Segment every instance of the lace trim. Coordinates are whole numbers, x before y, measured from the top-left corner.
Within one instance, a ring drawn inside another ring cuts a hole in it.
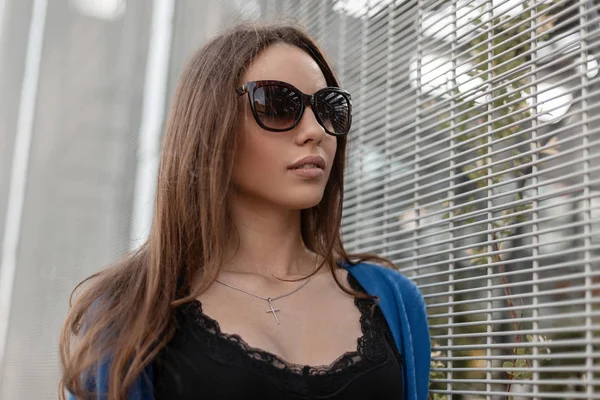
[[[371,317],[373,301],[369,299],[354,298],[354,302],[361,312],[360,322],[362,334],[357,340],[357,349],[343,354],[328,365],[312,366],[291,363],[274,354],[262,349],[252,347],[237,334],[222,333],[219,323],[205,314],[199,300],[182,305],[182,311],[194,321],[200,328],[198,333],[202,336],[202,341],[207,348],[206,354],[215,361],[223,364],[248,368],[261,373],[271,379],[273,383],[287,391],[303,395],[316,392],[332,394],[340,391],[358,377],[386,363],[390,357],[386,345],[380,318]],[[353,288],[364,292],[357,281],[349,274],[348,280]]]

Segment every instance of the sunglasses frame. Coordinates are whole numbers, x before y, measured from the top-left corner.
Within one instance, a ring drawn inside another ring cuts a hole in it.
[[[314,115],[317,121],[324,129],[327,134],[334,136],[342,136],[348,133],[351,127],[352,121],[352,105],[350,93],[342,89],[335,87],[326,87],[310,95],[304,93],[294,86],[286,82],[274,80],[260,80],[246,83],[235,89],[239,97],[247,93],[253,115],[258,125],[263,129],[274,132],[284,132],[289,131],[295,128],[301,119],[305,111],[307,106],[311,106]],[[254,105],[254,91],[258,88],[268,86],[279,86],[287,88],[295,92],[301,98],[301,109],[296,119],[291,127],[282,129],[272,128],[265,126],[260,119]],[[315,112],[316,108],[317,96],[324,92],[333,92],[338,93],[345,97],[348,103],[348,128],[345,132],[337,133],[329,131],[323,122],[318,112]]]

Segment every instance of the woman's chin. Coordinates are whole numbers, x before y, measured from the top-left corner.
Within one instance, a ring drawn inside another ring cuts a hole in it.
[[[292,199],[286,202],[289,209],[299,210],[308,209],[313,207],[320,203],[323,197],[323,193],[321,192],[314,195],[297,196]]]

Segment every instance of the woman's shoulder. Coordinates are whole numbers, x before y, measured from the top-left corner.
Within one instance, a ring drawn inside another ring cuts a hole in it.
[[[399,298],[402,303],[411,305],[410,312],[415,309],[425,310],[425,300],[420,290],[414,281],[407,277],[397,269],[371,262],[361,262],[353,265],[345,265],[348,269],[367,290],[368,292],[377,293],[378,297],[386,297]]]
[[[387,266],[372,262],[358,262],[360,263],[351,264],[347,263],[343,265],[356,276],[360,277],[363,279],[381,284],[388,284],[396,286],[404,292],[404,291],[408,290],[412,292],[417,292],[420,296],[420,292],[416,284],[397,269],[389,266]]]

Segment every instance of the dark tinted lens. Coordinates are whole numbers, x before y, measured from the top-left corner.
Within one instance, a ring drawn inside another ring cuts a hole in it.
[[[287,129],[293,126],[301,110],[301,99],[295,92],[288,88],[279,86],[263,86],[255,88],[254,93],[254,109],[261,123],[265,126],[272,129]]]
[[[317,110],[319,117],[326,129],[335,134],[343,134],[349,131],[351,119],[350,116],[350,108],[349,99],[343,94],[333,91],[320,92],[316,100]]]

